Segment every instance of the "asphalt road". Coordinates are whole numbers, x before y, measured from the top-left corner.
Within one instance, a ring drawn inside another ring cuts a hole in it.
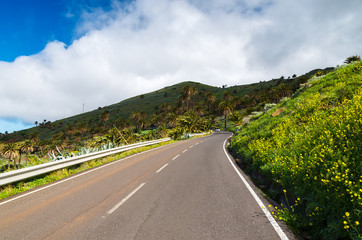
[[[74,176],[0,202],[0,239],[133,239],[284,239],[296,239],[283,224],[270,221],[257,201],[259,197],[265,205],[269,204],[258,191],[253,195],[242,180],[240,176],[229,160],[224,150],[224,142],[231,134],[218,132],[210,136],[174,143],[120,160]],[[250,189],[256,189],[252,184]]]

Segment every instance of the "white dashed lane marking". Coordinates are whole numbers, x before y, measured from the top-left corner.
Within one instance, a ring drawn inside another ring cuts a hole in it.
[[[144,183],[141,184],[129,194],[117,204],[110,210],[107,213],[107,215],[111,214],[115,211],[124,203],[130,198],[139,190],[146,184]],[[105,218],[105,216],[102,217]]]
[[[168,163],[166,164],[158,170],[155,172],[158,173],[164,169],[166,166],[167,168]]]

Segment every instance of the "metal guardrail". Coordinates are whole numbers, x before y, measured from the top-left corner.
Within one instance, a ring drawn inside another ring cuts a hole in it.
[[[202,133],[195,133],[189,134],[190,137],[201,136],[211,133],[212,132],[204,132]]]
[[[0,174],[0,186],[8,185],[9,184],[27,179],[33,177],[41,175],[61,169],[72,166],[92,160],[103,157],[140,147],[147,146],[163,142],[170,141],[170,137],[162,139],[144,142],[118,147],[97,152],[69,158],[52,162],[37,165]]]

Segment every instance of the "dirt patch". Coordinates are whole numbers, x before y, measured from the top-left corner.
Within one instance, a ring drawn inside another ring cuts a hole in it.
[[[287,108],[283,107],[278,109],[271,115],[274,117],[279,115]]]

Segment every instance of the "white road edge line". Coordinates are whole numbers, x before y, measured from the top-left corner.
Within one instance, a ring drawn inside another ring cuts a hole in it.
[[[264,204],[263,203],[249,184],[239,171],[229,156],[225,148],[226,142],[230,137],[225,140],[223,145],[223,149],[229,161],[238,175],[246,186],[251,194],[254,198],[264,213],[267,217],[269,221],[279,236],[281,240],[288,240],[288,238],[278,224],[270,213],[266,208]]]
[[[184,153],[189,149],[186,149],[181,152]]]
[[[107,213],[108,215],[113,213],[115,211],[133,195],[145,185],[145,183],[143,183],[141,184],[129,194],[117,204],[110,210]]]
[[[167,168],[168,163],[165,164],[165,165],[156,171],[156,173],[158,173],[164,169],[166,166]]]
[[[179,154],[172,159],[173,160],[174,160],[180,156]]]
[[[17,197],[12,198],[6,201],[0,203],[0,206],[13,201],[24,197],[32,194],[46,189],[57,185],[70,180],[81,176],[103,168],[114,164],[117,163],[124,161],[128,159],[136,156],[139,155],[162,148],[170,145],[171,144],[167,144],[159,147],[147,150],[146,151],[137,153],[121,159],[110,162],[104,165],[98,166],[97,168],[88,170],[85,172],[67,178],[46,186],[38,189],[24,194]]]

